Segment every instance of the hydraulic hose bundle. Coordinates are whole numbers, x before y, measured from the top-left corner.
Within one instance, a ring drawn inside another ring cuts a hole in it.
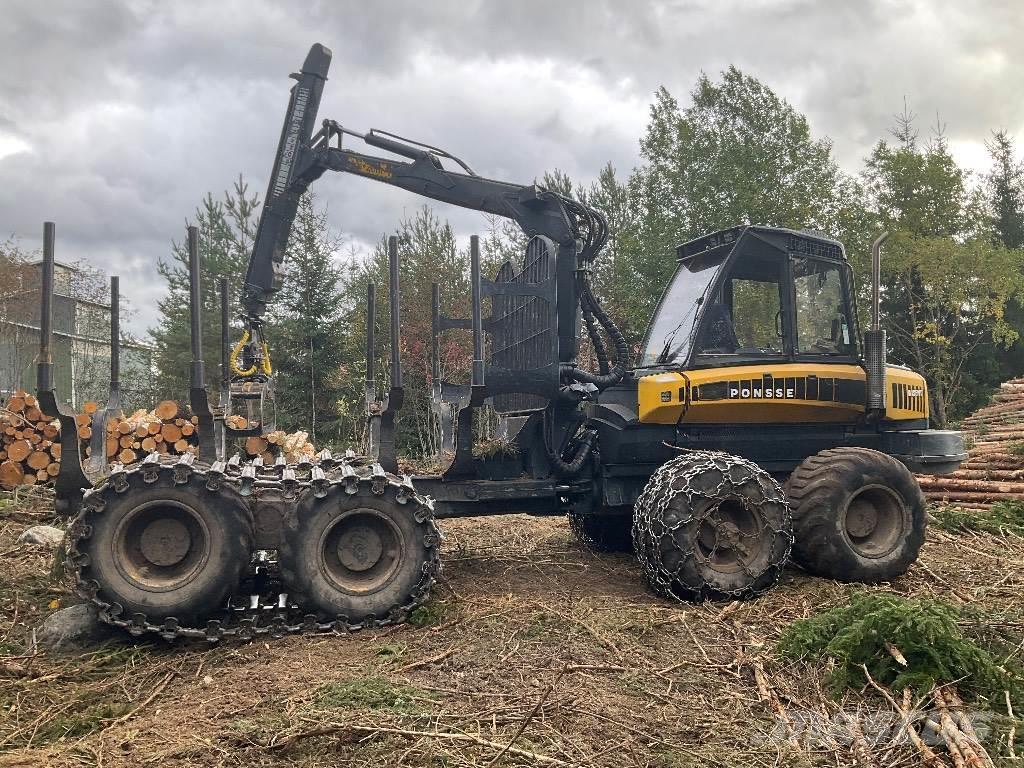
[[[593,292],[590,279],[593,264],[601,250],[607,242],[609,234],[606,217],[599,212],[565,196],[558,195],[573,225],[574,233],[583,243],[579,253],[575,281],[582,316],[598,362],[598,372],[587,371],[574,365],[564,366],[562,372],[565,379],[594,385],[600,391],[619,383],[625,375],[629,351],[626,339],[609,315],[604,311]],[[569,443],[569,460],[564,459],[559,451],[551,448],[548,440],[548,456],[557,474],[566,477],[575,476],[580,472],[593,451],[598,436],[594,430],[585,430]],[[601,330],[608,336],[615,349],[614,363],[609,358]]]
[[[565,376],[575,381],[593,384],[601,391],[620,382],[625,374],[629,351],[627,340],[613,321],[603,309],[592,290],[590,276],[594,262],[607,241],[609,235],[607,221],[603,214],[564,196],[558,196],[572,220],[577,234],[584,241],[579,256],[579,267],[576,272],[576,286],[583,318],[598,361],[599,371],[595,373],[573,366],[567,366],[563,371]],[[609,336],[615,348],[615,359],[610,368],[607,350],[597,325]]]

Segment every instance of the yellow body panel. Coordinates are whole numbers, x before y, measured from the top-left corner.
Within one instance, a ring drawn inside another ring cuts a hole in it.
[[[788,363],[779,365],[763,364],[651,374],[638,380],[638,412],[641,423],[672,424],[677,422],[703,424],[838,422],[854,422],[864,410],[866,379],[864,369],[856,365],[817,363]],[[886,420],[913,420],[926,418],[928,411],[927,392],[924,380],[919,374],[900,368],[888,367],[886,381]]]

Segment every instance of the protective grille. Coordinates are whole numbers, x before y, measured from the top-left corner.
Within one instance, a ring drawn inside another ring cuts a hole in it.
[[[538,295],[501,295],[501,285],[543,283],[551,278],[554,264],[554,256],[550,242],[545,238],[535,237],[530,240],[524,256],[522,270],[517,273],[511,262],[506,262],[497,273],[494,280],[497,291],[492,297],[492,313],[488,325],[491,332],[490,364],[494,367],[514,371],[528,371],[544,368],[557,361],[554,307],[550,301]],[[544,408],[547,403],[547,398],[532,394],[514,393],[494,395],[492,402],[497,411],[505,413]]]

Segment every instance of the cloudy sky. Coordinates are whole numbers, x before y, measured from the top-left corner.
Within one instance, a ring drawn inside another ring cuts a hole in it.
[[[58,259],[82,258],[120,277],[136,311],[132,329],[144,333],[160,290],[154,264],[183,233],[186,220],[207,191],[224,191],[240,173],[263,195],[291,81],[311,42],[323,42],[335,55],[320,114],[355,129],[382,128],[452,150],[484,175],[525,183],[556,166],[585,181],[610,159],[624,176],[635,165],[652,93],[662,83],[683,101],[701,71],[716,74],[731,63],[758,77],[808,115],[815,134],[831,136],[840,165],[853,172],[907,100],[925,126],[939,113],[958,160],[982,172],[985,166],[984,142],[992,129],[1007,128],[1024,143],[1024,13],[1018,1],[874,0],[629,0],[395,0],[311,2],[276,0],[201,1],[0,0],[0,240],[15,234],[25,249],[38,248],[43,219],[57,222]],[[324,178],[315,188],[330,208],[331,222],[358,246],[373,242],[422,201],[403,192],[353,177]],[[464,237],[484,227],[480,215],[446,208],[442,210]]]

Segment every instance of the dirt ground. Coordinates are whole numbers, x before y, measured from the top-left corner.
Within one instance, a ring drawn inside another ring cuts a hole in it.
[[[879,766],[918,765],[918,756],[885,727],[893,713],[878,695],[855,691],[839,702],[824,693],[825,664],[783,663],[773,655],[773,645],[787,624],[843,600],[855,587],[812,578],[792,568],[769,595],[748,603],[680,605],[658,599],[646,590],[631,556],[594,554],[574,541],[564,519],[505,518],[444,523],[444,574],[418,624],[345,636],[294,637],[265,643],[207,646],[134,641],[121,635],[81,654],[51,657],[30,653],[31,631],[54,605],[74,602],[65,585],[50,578],[51,553],[15,544],[21,530],[48,517],[45,499],[0,508],[0,766],[534,766],[834,766],[865,763],[851,746],[851,723],[858,723]],[[983,606],[1002,622],[1021,624],[1024,539],[931,530],[921,561],[907,575],[881,589]],[[1006,734],[993,733],[990,743],[1006,742]]]

